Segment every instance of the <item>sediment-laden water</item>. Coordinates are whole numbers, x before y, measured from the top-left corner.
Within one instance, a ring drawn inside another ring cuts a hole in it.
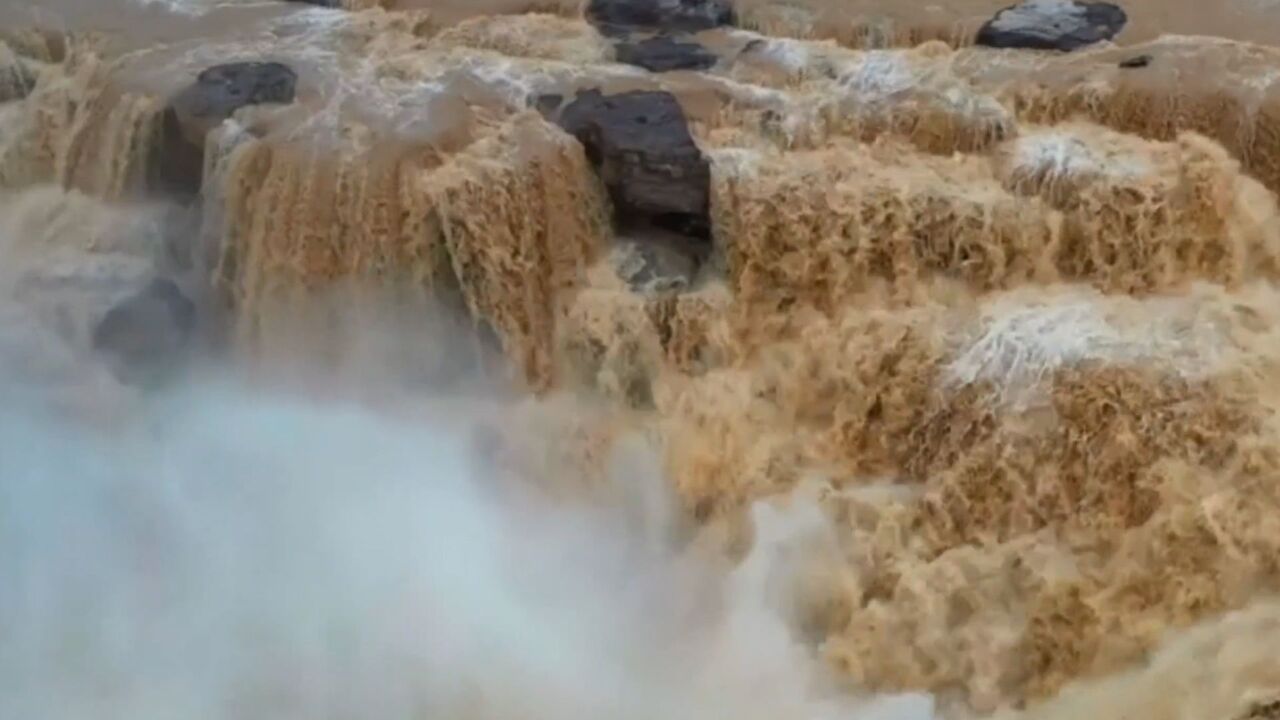
[[[750,0],[662,5],[666,26],[622,27],[597,4],[396,0],[312,4],[271,0],[11,0],[0,14],[0,577],[0,715],[37,718],[732,718],[1268,718],[1280,707],[1280,178],[1280,4],[1131,1],[1115,37],[1065,52],[974,44],[1003,1],[938,4]]]

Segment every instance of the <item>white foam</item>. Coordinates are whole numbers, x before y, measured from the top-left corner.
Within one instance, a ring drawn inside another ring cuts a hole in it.
[[[806,42],[782,38],[773,38],[765,39],[761,38],[764,46],[758,52],[776,63],[790,74],[800,74],[810,67],[814,59],[811,44]]]
[[[1091,175],[1105,174],[1114,177],[1137,177],[1151,173],[1150,163],[1136,154],[1123,152],[1107,156],[1100,153],[1088,143],[1088,139],[1070,130],[1047,130],[1019,137],[1014,143],[1014,162],[1020,170],[1050,177],[1087,177]]]
[[[159,8],[172,13],[191,16],[199,16],[221,7],[238,7],[269,6],[274,3],[263,0],[130,0],[134,4],[142,7]]]
[[[1039,133],[1018,139],[1015,146],[1017,166],[1024,168],[1032,168],[1056,175],[1073,175],[1096,172],[1102,164],[1080,137],[1068,133],[1055,131]]]
[[[874,50],[863,53],[861,60],[850,71],[840,78],[840,83],[866,102],[886,102],[914,89],[921,83],[920,73],[906,52],[898,50]]]
[[[742,569],[727,576],[697,559],[671,556],[657,460],[645,461],[642,441],[619,460],[632,501],[617,509],[571,510],[484,476],[457,416],[398,421],[354,407],[312,403],[208,381],[159,399],[103,435],[14,401],[0,405],[0,631],[0,717],[223,720],[244,714],[277,718],[452,718],[758,720],[862,717],[859,703],[814,694],[812,658],[792,638],[763,593],[779,569],[777,549],[822,521],[812,508],[797,507],[796,518],[764,516],[761,545]],[[918,696],[875,707],[868,717],[931,717],[931,702]],[[0,388],[14,377],[0,368]]]
[[[747,148],[715,148],[708,153],[716,173],[737,177],[746,176],[756,174],[763,161],[762,154],[758,151]]]
[[[1037,401],[1044,379],[1056,370],[1088,361],[1122,364],[1162,362],[1192,378],[1210,370],[1216,362],[1215,349],[1224,345],[1218,329],[1209,323],[1197,322],[1190,310],[1193,300],[1178,298],[1155,298],[1141,300],[1125,297],[1107,297],[1090,288],[1068,287],[1046,290],[1020,290],[998,295],[983,304],[975,329],[945,369],[947,383],[964,384],[987,381],[997,384],[1002,400],[1019,405]]]

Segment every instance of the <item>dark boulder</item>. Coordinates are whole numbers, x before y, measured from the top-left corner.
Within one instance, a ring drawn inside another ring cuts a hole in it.
[[[174,96],[163,114],[160,131],[159,150],[151,169],[150,184],[155,191],[189,199],[199,192],[202,179],[205,137],[208,132],[244,106],[272,103],[289,103],[294,100],[297,76],[291,68],[279,62],[237,62],[211,67],[201,72],[193,83]]]
[[[1118,67],[1125,69],[1133,69],[1147,67],[1152,62],[1153,58],[1150,54],[1144,54],[1125,59],[1118,63]]]
[[[597,90],[581,91],[559,114],[558,124],[581,142],[607,189],[614,206],[616,223],[621,227],[657,227],[699,240],[709,240],[710,166],[691,136],[682,107],[671,93],[656,91],[635,91],[606,96]]]
[[[126,384],[146,384],[161,377],[177,366],[187,349],[195,323],[195,306],[171,280],[155,279],[141,290],[125,298],[111,308],[94,327],[92,338],[94,351],[105,358],[116,377]]]
[[[636,42],[620,42],[616,47],[616,54],[619,62],[641,67],[652,72],[667,72],[679,70],[705,70],[713,66],[717,61],[717,56],[696,43],[678,41],[668,36],[663,35]]]
[[[611,35],[636,30],[659,30],[696,32],[734,23],[735,17],[729,0],[590,0],[585,16],[604,33]]]
[[[979,30],[976,40],[977,45],[999,48],[1015,48],[1070,51],[1112,38],[1122,30],[1128,21],[1125,11],[1117,5],[1106,2],[1080,2],[1076,0],[1027,0],[1019,4],[1001,10]]]

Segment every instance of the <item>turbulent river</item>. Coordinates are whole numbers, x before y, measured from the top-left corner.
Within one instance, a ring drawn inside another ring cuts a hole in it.
[[[0,0],[0,718],[220,720],[952,719],[1235,720],[1280,717],[1280,7],[1274,0],[1132,0],[1122,5],[1028,0],[1029,16],[1087,17],[1080,46],[1020,47],[998,1],[729,0]]]

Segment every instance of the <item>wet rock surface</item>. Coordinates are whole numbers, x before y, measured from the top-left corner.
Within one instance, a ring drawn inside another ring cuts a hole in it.
[[[1115,4],[1104,2],[1077,2],[1073,0],[1028,0],[1000,11],[980,29],[975,44],[990,47],[1070,51],[1113,38],[1125,27],[1128,19],[1124,10]]]
[[[553,117],[559,110],[563,104],[565,96],[558,94],[551,93],[538,96],[531,101],[531,106],[542,114],[547,117]]]
[[[679,237],[655,237],[651,235],[643,238],[621,238],[611,253],[611,260],[618,275],[633,291],[645,294],[665,294],[682,292],[692,285],[701,262],[700,254],[689,250],[686,244],[682,244]]]
[[[235,111],[247,106],[270,103],[288,104],[294,100],[297,80],[296,74],[289,66],[276,62],[237,62],[208,68],[200,73],[192,84],[173,97],[163,116],[156,164],[151,171],[150,185],[159,192],[189,198],[199,192],[203,168],[204,139],[208,131],[233,115]]]
[[[114,375],[126,384],[149,384],[172,370],[181,361],[193,332],[195,321],[195,306],[172,280],[157,278],[135,293],[121,300],[106,313],[94,328],[92,342],[94,350],[106,359]]]
[[[268,103],[288,103],[294,100],[297,77],[291,68],[279,62],[240,62],[210,67],[199,74],[195,83],[178,94],[171,103],[172,109],[182,123],[196,123],[214,125],[230,117],[236,110],[249,105]]]
[[[734,23],[735,18],[731,4],[725,0],[591,0],[586,12],[587,19],[598,27],[604,34],[614,35],[634,30],[659,30],[695,32]]]
[[[36,80],[36,74],[18,57],[0,41],[0,103],[21,99],[26,97],[34,87]]]
[[[1275,720],[1280,719],[1280,700],[1276,700],[1271,702],[1257,704],[1251,708],[1250,712],[1243,717],[1242,720]]]
[[[595,89],[579,93],[559,114],[557,122],[584,145],[588,157],[608,189],[619,227],[654,226],[700,242],[709,239],[710,166],[689,132],[686,117],[678,101],[670,93],[654,91],[636,91],[607,96]]]
[[[717,56],[694,42],[683,41],[664,35],[633,42],[629,41],[619,43],[616,47],[617,58],[619,62],[637,66],[653,72],[667,72],[681,70],[707,70],[717,62]]]

